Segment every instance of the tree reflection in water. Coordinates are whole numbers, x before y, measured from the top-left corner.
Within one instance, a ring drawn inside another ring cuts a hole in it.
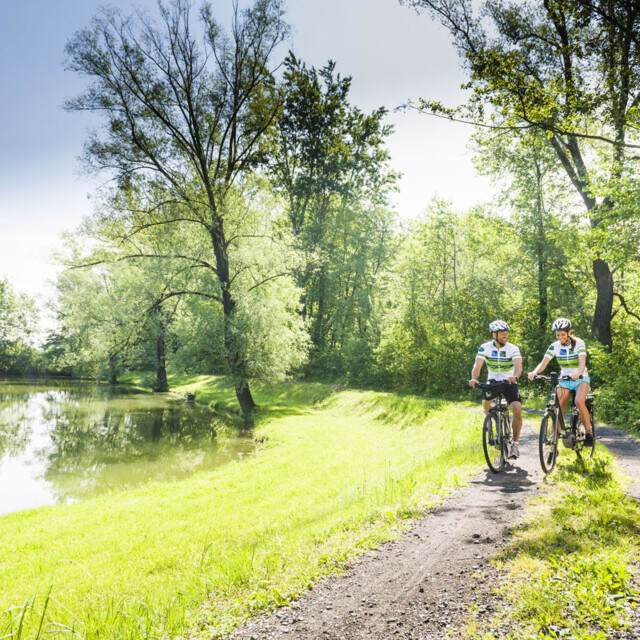
[[[6,456],[15,456],[24,450],[28,443],[31,431],[28,410],[24,402],[16,398],[14,395],[6,393],[0,393],[0,460]]]
[[[253,440],[245,438],[215,437],[220,426],[214,414],[206,408],[159,395],[125,393],[85,384],[68,384],[44,390],[23,386],[21,392],[2,393],[7,384],[0,381],[0,462],[20,451],[26,453],[34,470],[39,468],[39,479],[47,485],[57,501],[72,501],[107,491],[128,488],[150,481],[165,481],[185,477],[195,472],[216,467],[253,451]]]

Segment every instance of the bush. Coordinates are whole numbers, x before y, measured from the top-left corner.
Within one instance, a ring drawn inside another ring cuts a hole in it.
[[[640,348],[635,340],[626,340],[624,348],[615,349],[613,353],[608,353],[603,349],[593,345],[589,347],[592,378],[595,384],[596,408],[600,419],[640,432],[640,397],[638,393],[640,386],[640,368],[636,365],[640,359]]]

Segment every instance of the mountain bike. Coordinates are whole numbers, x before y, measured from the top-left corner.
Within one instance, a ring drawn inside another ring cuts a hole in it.
[[[483,450],[488,467],[494,474],[505,470],[513,440],[513,435],[507,401],[504,396],[505,382],[490,381],[486,383],[478,383],[476,387],[482,390],[484,398],[492,401],[490,408],[484,419],[482,435]]]
[[[541,466],[545,474],[550,473],[555,466],[558,454],[558,442],[561,438],[564,446],[575,451],[577,456],[581,460],[584,453],[591,459],[595,451],[596,428],[593,416],[593,394],[589,393],[586,399],[586,403],[591,419],[593,438],[593,444],[589,447],[585,447],[584,442],[586,433],[581,416],[575,402],[575,392],[571,392],[571,417],[569,425],[565,424],[565,419],[560,407],[557,389],[560,380],[572,380],[569,376],[559,377],[557,373],[553,373],[549,376],[537,375],[534,380],[541,380],[550,383],[551,391],[541,422],[539,437],[539,451]]]

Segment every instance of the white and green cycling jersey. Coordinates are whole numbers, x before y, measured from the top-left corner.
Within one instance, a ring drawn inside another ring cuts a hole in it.
[[[584,341],[579,338],[574,338],[575,342],[574,347],[570,342],[564,346],[559,340],[552,343],[547,350],[545,354],[549,359],[556,358],[561,368],[560,376],[568,376],[575,372],[579,367],[579,357],[582,353],[586,354],[586,346]],[[587,375],[586,366],[582,374]]]
[[[514,360],[522,358],[519,348],[508,341],[504,346],[497,345],[492,341],[488,341],[480,346],[477,357],[482,359],[487,367],[488,375],[487,379],[491,379],[499,381],[505,380],[514,375],[515,367]]]

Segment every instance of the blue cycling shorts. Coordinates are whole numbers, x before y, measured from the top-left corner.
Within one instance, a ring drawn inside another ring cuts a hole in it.
[[[562,380],[559,382],[559,386],[570,390],[575,392],[582,383],[590,384],[590,379],[588,375],[583,375],[581,379],[568,381]]]

